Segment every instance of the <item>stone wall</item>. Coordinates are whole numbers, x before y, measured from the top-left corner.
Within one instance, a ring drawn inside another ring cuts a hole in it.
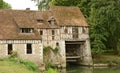
[[[38,29],[39,33],[41,31],[43,31],[43,34],[41,35],[42,39],[42,42],[43,46],[51,46],[53,48],[57,47],[56,43],[57,44],[58,42],[59,46],[59,51],[57,55],[55,56],[53,56],[55,55],[51,56],[52,62],[61,64],[63,67],[66,67],[66,52],[65,41],[85,41],[82,45],[80,49],[81,63],[81,64],[86,65],[91,65],[92,63],[91,51],[90,46],[89,36],[88,27],[75,27],[69,26],[71,27],[62,27],[59,29]],[[77,28],[77,36],[78,36],[77,38],[73,38],[73,28]],[[52,35],[52,30],[56,31],[55,32],[55,33],[56,34]],[[54,35],[54,39],[52,39],[52,38]]]
[[[6,45],[11,44],[12,44],[13,48],[12,48],[14,52],[15,50],[18,54],[18,57],[23,59],[27,59],[32,61],[38,64],[38,65],[43,63],[43,46],[41,42],[41,40],[0,40],[0,57],[8,57],[9,56],[8,53],[8,46]],[[32,53],[31,54],[27,54],[26,51],[26,44],[28,44],[28,43],[32,44]]]

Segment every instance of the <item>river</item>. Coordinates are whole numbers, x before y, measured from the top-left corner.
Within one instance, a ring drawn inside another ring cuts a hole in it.
[[[120,73],[120,67],[113,67],[109,68],[105,67],[107,68],[103,67],[105,68],[101,67],[94,68],[92,67],[88,67],[74,66],[70,66],[65,69],[60,70],[60,73]]]

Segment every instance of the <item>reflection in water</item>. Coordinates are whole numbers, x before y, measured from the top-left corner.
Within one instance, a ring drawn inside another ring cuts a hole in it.
[[[63,69],[58,69],[58,72],[61,73],[66,73],[66,69],[65,68]]]
[[[68,69],[67,67],[67,72],[65,73],[93,73],[93,68],[91,67],[92,68],[88,67],[69,67]]]
[[[64,69],[60,70],[59,68],[59,73],[120,73],[120,67],[116,67],[106,68],[102,68],[98,67],[100,68],[87,67],[74,66],[71,66],[67,67],[67,69]]]

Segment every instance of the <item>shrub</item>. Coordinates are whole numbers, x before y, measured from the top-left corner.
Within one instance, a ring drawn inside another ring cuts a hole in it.
[[[55,54],[58,53],[59,50],[57,46],[55,49],[52,49]]]
[[[10,55],[10,58],[16,58],[18,55],[16,51],[12,51]]]
[[[22,64],[25,66],[27,66],[25,67],[29,69],[29,70],[38,72],[38,68],[35,63],[34,63],[30,61],[17,58],[7,58],[9,59],[5,58],[7,59],[3,59],[6,60],[19,64],[17,63]]]
[[[50,46],[45,47],[43,49],[43,53],[45,54],[49,52],[51,52],[49,51],[53,48]]]
[[[47,68],[49,69],[44,72],[45,73],[58,73],[56,69],[51,68]]]

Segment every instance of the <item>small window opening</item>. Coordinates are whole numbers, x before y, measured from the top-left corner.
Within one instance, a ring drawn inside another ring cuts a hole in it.
[[[22,33],[33,33],[33,28],[21,28],[20,31]]]
[[[53,29],[52,31],[52,35],[55,35],[55,31]]]
[[[28,54],[32,54],[32,44],[27,44],[27,49],[26,47],[27,51],[26,53]]]
[[[56,46],[59,46],[59,43],[57,41]]]
[[[40,19],[37,19],[38,24],[39,23],[43,23],[44,20]]]
[[[86,33],[85,27],[83,27],[82,30],[83,33]]]
[[[55,39],[53,35],[52,38],[53,41]]]
[[[13,49],[12,48],[12,44],[8,44],[8,55],[11,54],[11,53]]]
[[[41,29],[40,31],[40,35],[43,35],[43,31]]]
[[[78,31],[78,28],[74,27],[72,28],[73,38],[76,39],[79,37]]]
[[[68,29],[66,27],[64,31],[66,33],[68,33]]]
[[[47,22],[49,22],[49,24],[54,25],[55,23],[55,19],[53,18]]]

